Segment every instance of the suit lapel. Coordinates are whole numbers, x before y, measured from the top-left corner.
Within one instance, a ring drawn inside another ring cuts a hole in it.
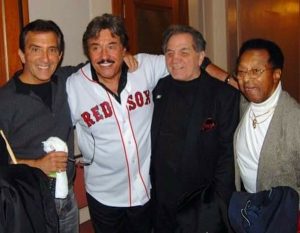
[[[152,148],[155,148],[156,144],[156,140],[159,128],[162,120],[162,116],[164,115],[165,106],[168,101],[168,90],[169,90],[168,86],[170,85],[171,78],[172,77],[168,76],[163,79],[160,80],[157,85],[153,92],[153,101],[155,106],[153,116],[151,129],[152,141]]]

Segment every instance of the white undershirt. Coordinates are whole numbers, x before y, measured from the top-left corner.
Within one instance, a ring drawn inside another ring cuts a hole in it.
[[[257,175],[258,165],[261,150],[264,140],[267,131],[280,95],[282,90],[281,83],[279,83],[276,89],[272,95],[265,101],[259,104],[251,102],[249,108],[245,113],[242,119],[241,125],[237,133],[236,149],[237,157],[237,161],[239,168],[242,181],[247,192],[253,193],[256,192]],[[257,122],[255,129],[253,126],[253,119],[256,117]]]

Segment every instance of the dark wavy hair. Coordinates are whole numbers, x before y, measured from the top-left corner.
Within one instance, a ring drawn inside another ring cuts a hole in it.
[[[118,16],[116,16],[109,14],[104,14],[101,16],[95,17],[88,25],[85,32],[84,33],[82,41],[83,45],[83,49],[86,56],[88,57],[88,40],[91,38],[96,38],[99,34],[100,31],[106,29],[110,30],[112,34],[120,37],[120,40],[122,44],[125,48],[128,48],[128,37],[123,20]]]
[[[57,35],[58,39],[58,48],[61,54],[62,53],[64,52],[65,45],[64,38],[63,34],[61,30],[57,24],[50,20],[46,20],[38,19],[36,20],[31,22],[26,25],[21,31],[19,38],[19,47],[23,53],[24,51],[25,53],[25,43],[26,37],[28,32],[53,32]]]

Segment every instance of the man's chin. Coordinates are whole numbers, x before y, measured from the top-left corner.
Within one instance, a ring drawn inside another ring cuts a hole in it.
[[[173,79],[180,81],[188,81],[187,77],[186,77],[182,75],[181,75],[176,74],[172,75]]]
[[[245,95],[246,99],[251,102],[256,103],[260,103],[261,101],[261,99],[255,96],[251,95]]]
[[[106,72],[100,71],[102,72],[97,72],[97,76],[103,79],[117,79],[119,78],[121,74],[118,75],[117,73],[113,72]]]
[[[54,72],[47,70],[49,71],[43,71],[36,73],[36,75],[34,76],[38,77],[36,78],[42,81],[49,81],[53,75],[54,73]]]

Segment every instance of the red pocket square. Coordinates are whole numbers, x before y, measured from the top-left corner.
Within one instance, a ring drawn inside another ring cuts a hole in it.
[[[216,123],[213,118],[207,118],[204,123],[203,123],[201,127],[201,131],[207,132],[210,131],[216,127]]]

